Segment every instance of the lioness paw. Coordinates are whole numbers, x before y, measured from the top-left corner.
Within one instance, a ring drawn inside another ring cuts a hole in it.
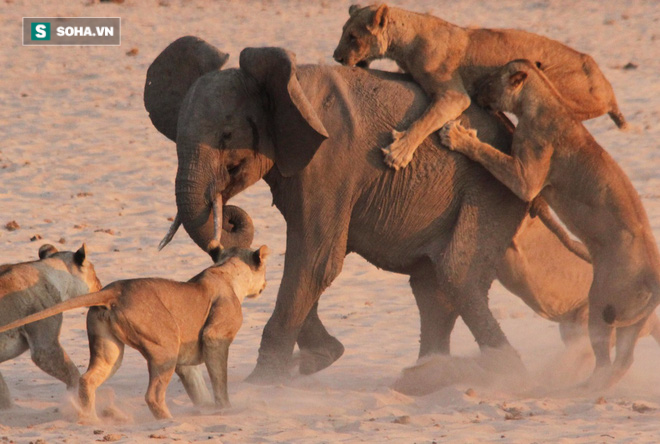
[[[385,163],[396,170],[406,167],[412,160],[413,156],[415,150],[410,148],[406,142],[406,139],[399,139],[388,146],[381,149],[385,156]]]
[[[393,141],[394,142],[398,141],[404,134],[404,132],[396,131],[398,130],[393,129],[391,132],[392,137]]]
[[[458,149],[467,144],[471,140],[477,137],[475,129],[468,129],[462,126],[459,122],[454,120],[446,123],[439,131],[442,144],[451,150]]]

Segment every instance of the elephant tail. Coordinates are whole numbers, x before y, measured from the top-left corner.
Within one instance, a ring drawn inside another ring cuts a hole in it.
[[[144,91],[144,104],[151,120],[156,129],[171,140],[176,142],[178,114],[185,95],[198,78],[207,73],[220,69],[226,62],[229,56],[198,37],[188,36],[177,39],[165,48],[152,63],[148,69]]]
[[[556,218],[552,214],[546,201],[541,196],[537,196],[531,203],[530,214],[533,217],[539,217],[544,224],[560,241],[568,250],[582,259],[591,264],[592,260],[590,253],[584,244],[570,237],[564,227],[560,225]]]
[[[69,299],[46,309],[15,321],[6,325],[0,327],[0,333],[26,325],[64,312],[76,308],[96,306],[106,306],[116,299],[116,292],[111,289],[107,289],[92,293]]]

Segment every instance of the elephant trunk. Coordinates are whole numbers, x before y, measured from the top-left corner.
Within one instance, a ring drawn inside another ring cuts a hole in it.
[[[177,218],[193,240],[199,247],[208,252],[216,241],[224,247],[249,247],[253,238],[254,231],[251,219],[247,213],[238,207],[232,206],[224,206],[220,193],[226,185],[222,179],[216,179],[217,175],[212,173],[214,162],[209,159],[202,159],[201,152],[193,154],[193,162],[186,162],[180,155],[179,168],[175,184],[176,202],[178,211]]]

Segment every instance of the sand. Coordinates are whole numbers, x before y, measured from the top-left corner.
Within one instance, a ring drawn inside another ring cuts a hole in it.
[[[72,397],[61,383],[38,370],[26,355],[0,365],[16,406],[0,413],[0,441],[77,443],[116,439],[120,442],[486,442],[658,442],[660,438],[660,346],[651,338],[640,339],[633,368],[615,388],[601,393],[578,393],[565,389],[590,373],[589,346],[565,352],[556,324],[543,320],[495,282],[490,293],[492,310],[529,369],[526,379],[501,365],[501,373],[485,372],[483,360],[503,364],[498,356],[480,357],[472,336],[459,320],[452,339],[453,358],[434,358],[414,370],[401,371],[416,364],[420,321],[406,277],[380,271],[356,255],[348,256],[341,275],[323,295],[319,312],[328,329],[346,345],[346,355],[325,371],[275,386],[256,386],[242,382],[255,365],[262,328],[272,312],[282,272],[286,227],[263,181],[232,199],[252,215],[256,228],[255,245],[268,244],[273,252],[268,268],[268,286],[261,298],[244,303],[244,323],[230,351],[229,388],[233,408],[224,412],[194,408],[176,377],[169,386],[168,403],[175,420],[154,421],[143,399],[147,381],[146,363],[138,353],[128,348],[122,367],[99,391],[99,408],[124,412],[129,421],[123,423],[107,417],[98,425],[78,425]],[[241,1],[129,0],[119,5],[84,0],[40,2],[0,1],[0,65],[2,69],[0,88],[0,263],[31,260],[43,242],[74,251],[85,241],[102,283],[128,277],[157,276],[186,280],[211,263],[182,230],[162,253],[155,249],[174,216],[175,146],[153,128],[141,101],[146,67],[168,43],[183,35],[198,35],[232,55],[227,66],[237,66],[239,50],[247,46],[282,46],[296,53],[299,63],[331,63],[350,1]],[[463,26],[517,27],[555,38],[593,56],[614,87],[621,108],[634,129],[620,133],[606,116],[586,123],[590,131],[623,167],[642,197],[657,238],[660,234],[660,150],[660,10],[656,1],[460,1],[391,1],[404,8],[430,12]],[[118,16],[122,18],[121,47],[21,47],[21,16]],[[67,312],[60,341],[83,372],[88,359],[84,309]],[[419,376],[434,392],[421,396],[405,395],[391,389],[398,379]],[[3,225],[15,220],[21,229],[7,232]]]

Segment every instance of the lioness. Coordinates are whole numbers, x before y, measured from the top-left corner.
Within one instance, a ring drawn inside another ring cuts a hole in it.
[[[521,299],[541,317],[558,323],[562,341],[567,346],[577,343],[588,336],[588,295],[593,276],[592,265],[571,251],[556,236],[546,236],[547,230],[540,219],[527,216],[524,220],[496,270],[496,277],[504,287]],[[640,333],[640,337],[650,334],[660,345],[660,321],[654,312],[649,318],[644,329]]]
[[[365,7],[354,5],[349,8],[350,17],[344,26],[342,35],[333,57],[340,63],[351,66],[367,64],[373,60],[384,57],[392,59],[420,85],[432,100],[424,114],[404,132],[392,130],[393,142],[383,150],[387,164],[396,169],[404,167],[412,160],[414,152],[424,139],[467,109],[479,79],[511,60],[525,58],[537,63],[562,94],[568,107],[581,120],[597,117],[607,112],[619,128],[626,128],[626,122],[619,109],[611,86],[593,59],[554,40],[521,30],[503,29],[469,29],[456,26],[431,15],[411,12],[382,4]]]
[[[5,324],[24,317],[73,297],[96,291],[101,288],[92,263],[87,260],[85,244],[76,252],[65,251],[60,252],[51,244],[44,244],[39,250],[39,260],[15,264],[7,264],[0,266],[0,323]],[[62,322],[62,314],[16,330],[0,334],[0,362],[15,358],[30,348],[32,361],[43,371],[65,383],[68,389],[77,387],[80,374],[77,368],[59,343],[59,335]],[[11,406],[11,400],[8,388],[0,373],[0,408],[7,408]]]
[[[515,60],[505,65],[486,78],[476,97],[480,104],[496,110],[514,113],[520,120],[514,132],[511,155],[507,155],[478,140],[475,133],[454,122],[447,124],[440,132],[444,144],[480,163],[524,201],[530,201],[541,194],[569,229],[584,242],[593,260],[594,277],[589,293],[589,334],[596,358],[596,368],[588,383],[593,389],[610,385],[620,379],[632,363],[635,343],[641,328],[660,301],[660,256],[644,209],[637,193],[625,174],[613,159],[598,144],[565,104],[564,98],[536,65],[528,60]],[[616,357],[613,366],[610,361],[609,340],[612,327],[616,328]]]
[[[227,370],[228,348],[242,324],[241,302],[245,297],[252,298],[260,294],[265,287],[265,260],[269,252],[265,245],[255,251],[233,248],[211,251],[215,264],[186,282],[155,278],[130,279],[113,282],[98,292],[70,300],[0,328],[2,332],[78,307],[91,307],[86,318],[90,351],[89,369],[80,379],[79,396],[84,420],[96,420],[95,403],[95,390],[118,369],[122,362],[124,343],[136,349],[148,360],[149,384],[145,399],[153,415],[159,419],[172,417],[165,402],[166,388],[177,367],[195,365],[205,362],[212,384],[216,405],[226,408],[230,405],[227,392]]]

